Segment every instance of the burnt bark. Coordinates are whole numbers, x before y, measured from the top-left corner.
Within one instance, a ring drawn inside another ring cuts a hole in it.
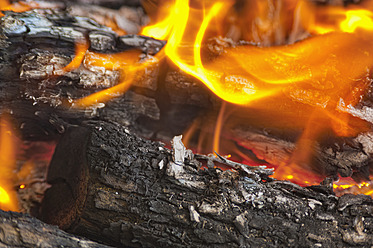
[[[1,34],[0,39],[0,89],[1,112],[11,112],[25,139],[56,139],[64,130],[66,124],[79,124],[82,120],[93,119],[113,120],[119,122],[146,137],[155,137],[157,133],[167,129],[167,136],[171,136],[182,131],[207,105],[201,106],[199,101],[175,102],[171,105],[164,99],[170,99],[170,94],[186,96],[181,87],[178,92],[168,92],[163,81],[167,72],[168,66],[161,73],[159,70],[164,62],[147,69],[146,75],[133,83],[128,92],[122,96],[114,99],[107,103],[81,108],[71,108],[69,101],[75,100],[118,84],[120,75],[118,71],[93,68],[88,68],[83,65],[75,70],[64,75],[58,75],[54,72],[63,68],[73,59],[75,51],[75,43],[85,41],[90,44],[89,51],[101,53],[114,53],[132,49],[138,49],[142,51],[144,57],[151,59],[164,46],[165,42],[135,35],[119,36],[108,28],[96,23],[92,19],[72,16],[68,11],[60,9],[40,9],[22,13],[7,12],[5,16],[1,18],[0,25]],[[204,102],[210,102],[206,89],[202,89],[200,93]],[[174,118],[170,123],[171,117],[176,113],[182,118]],[[162,128],[165,123],[169,125]]]
[[[369,247],[373,241],[373,200],[367,195],[345,195],[338,198],[333,194],[331,181],[323,185],[304,188],[286,181],[277,181],[268,177],[271,171],[262,167],[252,168],[223,159],[191,154],[175,138],[172,151],[166,148],[162,144],[138,138],[129,132],[126,128],[114,123],[90,121],[78,127],[71,126],[60,141],[53,157],[48,175],[48,182],[53,186],[46,192],[40,215],[43,221],[57,225],[70,232],[115,246],[144,247],[275,247],[283,246],[300,247]],[[229,163],[237,169],[224,171],[215,166]],[[202,164],[206,165],[206,169],[200,169]]]
[[[0,227],[0,246],[3,247],[78,247],[104,248],[109,246],[104,245],[76,236],[67,233],[54,226],[48,225],[35,218],[24,214],[12,212],[5,212],[0,209],[0,216],[1,220]]]

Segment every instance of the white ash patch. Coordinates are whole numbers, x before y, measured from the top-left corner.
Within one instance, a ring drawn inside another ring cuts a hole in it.
[[[197,178],[198,176],[187,173],[186,170],[191,170],[192,168],[184,163],[186,159],[190,160],[193,159],[193,154],[191,150],[187,150],[182,141],[182,135],[174,137],[171,143],[172,145],[172,157],[173,161],[170,161],[167,165],[166,174],[171,177],[175,178],[180,184],[186,186],[190,188],[197,188],[202,189],[206,187],[205,183],[201,180]]]
[[[207,214],[218,215],[223,211],[224,207],[220,204],[216,203],[210,204],[205,201],[204,200],[199,208],[198,208],[201,213]]]
[[[200,222],[200,216],[198,212],[196,211],[194,206],[192,204],[190,207],[189,205],[190,218],[192,222],[198,222],[196,223]]]

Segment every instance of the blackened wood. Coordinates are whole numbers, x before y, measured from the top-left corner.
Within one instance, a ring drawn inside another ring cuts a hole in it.
[[[140,81],[134,83],[134,90],[122,97],[114,100],[102,111],[104,104],[78,109],[70,109],[68,101],[80,98],[117,84],[119,79],[119,72],[107,70],[91,70],[83,66],[63,76],[58,76],[53,72],[66,66],[74,57],[75,43],[84,41],[90,44],[89,50],[102,53],[110,53],[134,49],[139,49],[143,51],[143,55],[150,57],[158,52],[163,46],[164,42],[140,36],[119,36],[108,28],[96,23],[91,19],[73,16],[62,10],[35,10],[23,13],[16,13],[8,12],[0,21],[0,55],[1,59],[0,66],[0,112],[7,111],[11,112],[26,138],[43,139],[52,139],[64,130],[64,123],[78,123],[82,120],[94,118],[114,118],[129,126],[134,125],[139,117],[145,117],[155,121],[159,119],[159,110],[154,98],[156,94],[157,68],[150,69],[148,74]]]
[[[117,246],[142,247],[275,247],[283,246],[300,247],[369,247],[373,241],[373,201],[370,196],[358,195],[345,195],[339,198],[333,194],[330,180],[323,185],[304,188],[286,181],[275,181],[262,174],[252,171],[247,173],[240,169],[224,171],[214,167],[214,160],[207,161],[207,169],[200,170],[201,161],[207,157],[194,156],[189,152],[185,152],[185,157],[174,155],[160,144],[138,138],[118,124],[102,122],[88,122],[82,126],[69,128],[58,145],[51,163],[48,179],[52,186],[46,193],[40,215],[44,221],[58,225],[70,232]],[[65,210],[68,204],[79,207],[72,213]],[[179,146],[176,150],[184,150]]]
[[[32,248],[37,247],[78,247],[103,248],[108,246],[104,245],[76,236],[67,233],[59,229],[55,226],[48,225],[35,218],[25,214],[10,212],[5,212],[0,209],[0,247],[28,247]]]

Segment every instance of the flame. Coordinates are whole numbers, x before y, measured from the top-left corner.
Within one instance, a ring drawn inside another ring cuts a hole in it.
[[[370,128],[368,124],[351,116],[338,105],[342,100],[346,106],[356,104],[367,87],[373,62],[370,57],[373,51],[373,15],[369,8],[359,10],[354,6],[343,7],[339,6],[317,6],[306,0],[293,0],[243,1],[241,10],[234,0],[206,0],[195,2],[184,0],[165,0],[156,8],[152,5],[153,1],[143,1],[145,9],[151,18],[151,25],[143,28],[140,34],[168,41],[163,51],[153,60],[141,61],[141,52],[136,50],[113,54],[100,54],[89,51],[89,44],[85,42],[77,42],[75,58],[69,64],[55,74],[60,75],[78,69],[82,63],[87,67],[99,67],[120,72],[119,83],[112,87],[70,102],[72,107],[80,108],[105,102],[124,93],[132,83],[142,77],[147,69],[155,62],[166,55],[170,61],[186,73],[198,79],[216,95],[224,100],[216,122],[212,145],[214,150],[218,152],[220,148],[220,140],[227,110],[227,103],[249,107],[266,104],[266,100],[271,98],[282,99],[286,96],[291,99],[290,108],[296,104],[304,104],[312,107],[306,112],[311,116],[304,124],[304,130],[297,143],[296,150],[285,166],[280,166],[276,171],[276,178],[291,180],[308,185],[321,181],[321,176],[309,176],[309,164],[315,150],[316,141],[323,132],[329,128],[338,136],[354,136]],[[236,41],[242,39],[249,42],[244,45],[234,46],[222,49],[220,54],[215,56],[206,55],[207,39],[218,36],[229,37]],[[184,139],[189,140],[197,125],[195,121]],[[9,2],[0,0],[0,6],[2,10],[10,8]],[[197,147],[206,146],[202,133]],[[297,117],[294,113],[294,123]]]
[[[336,108],[341,98],[352,105],[360,99],[360,94],[351,95],[351,89],[358,85],[358,81],[364,81],[373,65],[370,55],[373,51],[372,36],[372,13],[368,10],[345,9],[341,7],[329,7],[321,9],[305,1],[291,1],[294,18],[302,18],[300,22],[305,30],[316,35],[293,44],[270,47],[262,47],[255,45],[244,45],[228,48],[216,58],[202,58],[202,49],[207,37],[220,35],[222,24],[233,3],[232,1],[203,1],[199,8],[191,8],[188,1],[176,0],[175,4],[161,22],[146,28],[143,34],[150,34],[154,30],[154,37],[161,38],[169,37],[165,50],[167,57],[184,72],[197,78],[219,97],[227,102],[247,106],[275,95],[287,94],[295,101],[315,107],[313,111],[314,118],[309,123],[322,120],[322,124],[316,130],[313,125],[308,125],[298,142],[296,151],[286,166],[277,170],[277,178],[284,178],[310,184],[320,182],[323,177],[317,176],[304,180],[306,173],[304,164],[309,164],[318,136],[327,128],[331,127],[338,136],[352,136],[370,128],[367,123],[355,120],[347,113],[342,113]],[[223,117],[219,116],[214,133],[214,149],[218,149]],[[258,18],[264,20],[266,4],[257,2]],[[265,33],[267,29],[263,21],[258,29]]]
[[[70,106],[77,108],[81,108],[89,106],[93,106],[96,104],[106,102],[115,97],[121,96],[131,85],[134,81],[139,79],[146,71],[146,69],[150,67],[159,60],[155,57],[152,59],[147,57],[145,61],[141,61],[140,56],[143,53],[139,50],[131,50],[113,54],[103,54],[89,51],[89,44],[86,42],[77,42],[75,46],[75,55],[72,61],[66,66],[60,70],[54,72],[55,75],[62,75],[68,72],[78,69],[83,63],[86,68],[98,67],[110,70],[115,70],[120,72],[120,79],[118,84],[112,87],[105,89],[82,98],[71,101]],[[162,52],[160,52],[157,57],[162,57]]]
[[[85,56],[85,54],[89,47],[89,44],[86,42],[77,42],[75,46],[75,56],[71,62],[61,70],[63,71],[58,73],[61,74],[63,74],[69,72],[78,68],[82,63]]]
[[[3,115],[0,121],[0,165],[1,163],[0,172],[0,208],[7,211],[18,211],[18,203],[16,198],[16,194],[13,181],[14,180],[15,162],[15,139],[13,131],[8,116]]]
[[[345,13],[346,19],[340,23],[340,29],[344,32],[354,33],[357,28],[361,28],[367,30],[373,30],[373,19],[372,21],[373,16],[372,12],[367,10],[350,10]]]
[[[220,109],[218,117],[216,123],[214,134],[213,148],[214,152],[219,153],[220,153],[219,148],[220,150],[220,138],[222,127],[224,122],[223,120],[226,108],[226,102],[223,102]]]
[[[178,7],[171,2],[167,2],[169,3],[162,4],[162,5],[158,11],[156,19],[152,25],[149,25],[143,28],[141,32],[141,35],[152,37],[156,39],[158,39],[163,40],[167,38],[174,26],[173,25],[174,21],[178,19],[177,17],[177,13],[174,8]],[[147,5],[145,2],[144,7],[149,12],[150,12],[154,9],[154,5]]]
[[[351,179],[347,178],[342,178],[336,182],[333,183],[333,188],[337,196],[340,196],[347,193],[358,194],[373,195],[372,185],[372,181],[368,181],[357,183]]]
[[[270,47],[244,46],[228,49],[224,54],[214,61],[206,63],[202,62],[201,54],[202,42],[207,31],[211,31],[212,21],[219,23],[233,3],[229,1],[217,1],[210,5],[205,1],[204,8],[199,10],[190,9],[188,1],[177,0],[169,15],[161,22],[146,28],[144,34],[156,33],[155,37],[169,37],[165,50],[167,56],[183,71],[197,78],[218,96],[228,102],[244,105],[251,103],[252,101],[277,94],[283,91],[286,85],[304,83],[330,83],[326,81],[339,82],[349,88],[349,83],[363,74],[367,70],[367,65],[372,64],[368,56],[371,51],[369,39],[363,38],[368,42],[366,46],[361,47],[356,44],[362,43],[360,35],[335,33],[324,36],[315,37],[290,46],[284,46]],[[351,63],[344,62],[352,60],[356,61],[357,65],[350,68]],[[168,26],[164,25],[169,19],[176,20],[174,16],[178,16],[177,21],[169,22]],[[345,52],[353,47],[353,52],[347,53]],[[354,27],[363,25],[355,23]],[[277,87],[280,83],[284,87]]]
[[[318,7],[314,5],[309,1],[302,0],[297,3],[297,12],[300,17],[303,28],[312,34],[323,34],[331,32],[338,31],[352,33],[359,29],[369,30],[373,30],[373,17],[372,12],[368,9],[372,9],[371,1],[367,1],[368,3],[365,9],[356,9],[356,5],[352,5],[348,7],[335,6],[331,5],[326,7]]]
[[[112,87],[100,91],[83,98],[75,100],[72,104],[73,107],[79,108],[94,105],[98,103],[106,102],[115,97],[121,96],[131,85],[135,81],[142,77],[146,73],[146,69],[159,60],[156,58],[152,59],[148,58],[144,61],[140,61],[141,50],[132,50],[114,54],[103,54],[91,52],[85,53],[84,61],[85,67],[101,67],[110,70],[118,70],[120,73],[120,79],[118,84]],[[84,58],[79,58],[80,62]],[[161,52],[158,56],[162,56]]]
[[[7,11],[22,12],[30,10],[34,8],[37,8],[37,3],[33,2],[28,3],[21,1],[14,3],[11,4],[10,1],[6,0],[0,0],[0,11]],[[0,17],[4,16],[4,14],[2,13],[0,13]]]

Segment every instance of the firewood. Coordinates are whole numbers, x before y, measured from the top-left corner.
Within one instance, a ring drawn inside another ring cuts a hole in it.
[[[132,125],[140,116],[155,120],[159,119],[159,110],[154,97],[157,86],[157,68],[148,68],[149,72],[143,80],[134,82],[133,88],[138,89],[132,91],[121,98],[113,100],[102,112],[103,104],[77,109],[72,109],[68,102],[91,94],[103,89],[116,85],[118,81],[119,73],[111,70],[90,70],[83,66],[62,76],[54,74],[56,70],[60,70],[70,62],[74,56],[75,43],[84,41],[90,43],[90,51],[101,53],[113,53],[131,49],[139,49],[143,51],[143,55],[151,57],[163,47],[164,42],[141,36],[119,36],[108,28],[98,24],[90,19],[72,16],[62,10],[34,10],[26,13],[15,13],[9,12],[1,19],[0,24],[1,35],[0,40],[0,55],[1,59],[0,80],[0,99],[1,105],[0,112],[8,111],[12,113],[24,137],[36,139],[53,139],[58,133],[63,132],[63,123],[68,122],[77,123],[82,120],[93,118],[106,118],[123,119],[123,124]]]
[[[108,246],[84,239],[67,233],[59,229],[55,226],[48,225],[35,218],[25,214],[12,212],[5,212],[0,209],[0,216],[1,220],[0,227],[1,232],[0,239],[0,247],[28,247],[32,248],[37,247],[78,247],[107,248]]]
[[[304,188],[286,181],[278,181],[270,178],[271,171],[262,167],[251,168],[231,162],[236,169],[224,171],[216,167],[221,163],[227,163],[226,158],[195,155],[180,143],[180,136],[173,139],[173,150],[169,150],[159,143],[138,138],[119,124],[97,121],[91,121],[78,126],[69,127],[58,144],[49,169],[48,181],[52,186],[46,193],[40,215],[45,222],[57,225],[70,232],[103,242],[109,245],[135,247],[276,247],[280,246],[333,247],[368,246],[373,242],[373,200],[367,195],[345,195],[338,198],[333,194],[331,181],[325,181],[323,185]],[[202,163],[206,164],[206,169],[200,169]]]

